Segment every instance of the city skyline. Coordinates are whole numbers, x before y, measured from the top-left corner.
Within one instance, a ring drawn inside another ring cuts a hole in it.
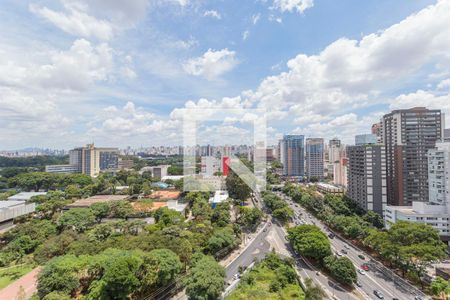
[[[356,134],[371,132],[367,125],[378,122],[382,115],[394,109],[421,106],[440,109],[449,116],[450,103],[449,94],[448,62],[450,21],[445,17],[450,11],[450,1],[416,1],[407,5],[400,1],[349,2],[345,4],[328,1],[264,1],[253,3],[231,2],[210,4],[193,0],[151,2],[139,0],[125,8],[119,3],[105,8],[105,2],[77,0],[70,4],[66,1],[28,1],[24,3],[6,2],[1,13],[0,24],[9,29],[0,38],[3,56],[0,61],[1,125],[0,143],[3,149],[18,149],[32,147],[67,149],[92,142],[104,146],[181,145],[180,122],[183,107],[265,108],[269,111],[268,130],[272,145],[286,133],[331,139],[336,136],[348,145]],[[228,132],[231,140],[247,134],[236,119],[205,127],[202,131],[209,134]]]

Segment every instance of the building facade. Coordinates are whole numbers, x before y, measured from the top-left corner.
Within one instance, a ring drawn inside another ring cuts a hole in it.
[[[429,202],[436,205],[448,205],[450,202],[450,177],[449,173],[450,169],[450,142],[441,142],[436,144],[436,147],[428,151],[428,169],[429,191]]]
[[[306,141],[306,175],[309,181],[310,179],[315,178],[319,180],[323,180],[324,176],[324,138],[307,138]]]
[[[377,136],[373,134],[362,134],[360,135],[356,135],[355,138],[355,145],[363,145],[372,144],[376,144],[378,143],[377,138]]]
[[[50,173],[60,173],[64,174],[73,173],[78,173],[79,171],[78,167],[76,165],[72,165],[68,164],[69,165],[49,165],[45,166],[45,172]]]
[[[378,144],[379,143],[383,143],[383,124],[381,120],[380,122],[373,124],[371,129],[371,133],[376,136]]]
[[[416,201],[410,206],[387,206],[385,214],[385,224],[388,229],[391,225],[399,221],[406,221],[416,223],[423,223],[431,226],[438,231],[442,240],[448,242],[450,239],[450,211],[448,210],[448,206],[434,205],[427,203]]]
[[[366,211],[372,210],[383,216],[386,205],[387,204],[385,150],[383,145],[368,145],[347,146],[348,165],[347,170],[348,181],[347,192],[347,196],[355,202],[361,208]]]
[[[119,168],[119,148],[98,148],[93,145],[95,144],[89,144],[84,147],[75,148],[69,151],[69,165],[50,165],[46,166],[46,172],[53,173],[80,173],[95,177],[99,175],[101,171],[108,172],[116,172]]]
[[[442,140],[444,133],[444,114],[439,110],[431,110],[421,107],[417,107],[411,109],[397,110],[385,115],[382,120],[383,125],[383,139],[386,149],[387,181],[387,188],[388,202],[390,205],[399,206],[411,205],[413,201],[428,202],[429,197],[428,184],[428,166],[427,151],[435,147],[436,142]]]
[[[348,174],[347,176],[348,168],[348,158],[346,157],[342,157],[339,161],[334,163],[333,166],[333,183],[338,186],[341,186],[345,188],[348,186]]]
[[[282,162],[283,166],[283,175],[286,176],[305,177],[304,150],[304,135],[285,135],[281,141],[280,149]]]

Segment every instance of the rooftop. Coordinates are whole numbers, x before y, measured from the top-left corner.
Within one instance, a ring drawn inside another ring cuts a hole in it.
[[[8,200],[10,201],[0,201],[0,210],[8,209],[12,207],[23,205],[24,205],[24,202],[22,201]]]
[[[97,195],[87,198],[78,200],[73,203],[69,204],[66,206],[67,208],[84,207],[90,207],[92,204],[97,203],[111,202],[114,201],[125,200],[130,196],[126,195]]]
[[[173,190],[158,190],[160,191],[155,191],[147,198],[162,200],[174,200],[180,198],[181,192]]]
[[[33,196],[45,195],[48,193],[46,192],[21,192],[17,194],[9,197],[8,198],[9,201],[13,200],[16,201],[26,201],[30,200]]]

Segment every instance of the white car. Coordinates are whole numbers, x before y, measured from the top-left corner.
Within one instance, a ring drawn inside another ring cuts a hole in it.
[[[360,269],[358,269],[358,271],[361,275],[365,275],[366,274],[364,270]]]

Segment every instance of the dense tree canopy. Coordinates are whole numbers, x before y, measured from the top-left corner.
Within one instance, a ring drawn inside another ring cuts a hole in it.
[[[288,229],[288,237],[295,250],[306,257],[312,258],[317,260],[321,260],[330,255],[331,255],[331,248],[330,243],[327,236],[315,225],[301,225]]]
[[[211,256],[202,256],[196,259],[191,269],[191,273],[186,282],[186,292],[189,298],[189,299],[204,300],[208,300],[219,299],[221,294],[224,289],[224,284],[225,272],[224,268],[217,263]]]
[[[348,257],[337,257],[333,255],[324,258],[324,263],[325,267],[336,280],[344,284],[350,285],[357,281],[357,275],[355,267],[352,262]]]

